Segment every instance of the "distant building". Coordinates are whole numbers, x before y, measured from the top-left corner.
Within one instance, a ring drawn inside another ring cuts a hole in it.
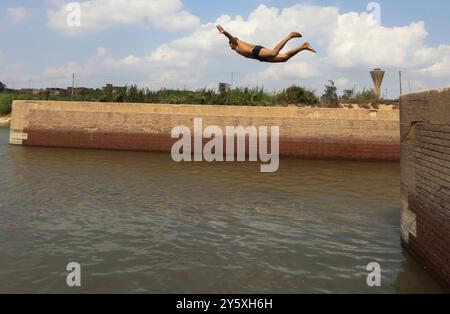
[[[227,83],[219,83],[219,92],[222,93],[227,92],[231,90],[231,85]]]
[[[50,95],[50,91],[47,89],[46,89],[42,91],[42,100],[49,100]]]
[[[47,88],[46,90],[48,91],[50,96],[67,96],[67,90],[62,88]]]
[[[42,91],[41,89],[21,89],[20,92],[24,94],[35,95],[40,95]]]
[[[95,90],[91,88],[81,87],[77,87],[73,88],[73,95],[78,96],[80,96],[88,94],[94,92]],[[72,95],[72,87],[68,87],[67,90],[67,94],[68,96]]]
[[[122,91],[126,89],[126,87],[122,87],[114,86],[111,84],[106,84],[102,89],[105,93],[109,93],[118,92]]]

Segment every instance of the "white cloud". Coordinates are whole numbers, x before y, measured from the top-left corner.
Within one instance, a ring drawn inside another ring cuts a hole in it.
[[[352,89],[356,84],[356,82],[351,80],[351,79],[344,77],[340,77],[334,80],[336,86],[339,90]]]
[[[97,56],[99,57],[103,57],[107,56],[107,52],[106,48],[102,47],[98,47],[97,52]]]
[[[32,16],[32,14],[30,10],[23,6],[19,6],[21,7],[12,7],[7,9],[7,19],[10,23],[17,24],[23,21]]]
[[[48,22],[49,26],[69,33],[81,33],[102,31],[111,27],[115,26],[137,24],[149,24],[167,30],[173,30],[192,29],[198,27],[200,23],[199,18],[184,10],[181,0],[92,0],[80,2],[81,12],[81,27],[69,27],[67,23],[67,17],[70,12],[67,9],[67,3],[59,3],[56,8],[48,10]]]
[[[427,35],[424,22],[412,23],[408,26],[396,27],[384,27],[376,24],[371,14],[353,12],[340,14],[338,8],[301,4],[280,10],[262,5],[258,6],[246,19],[240,16],[233,18],[225,15],[218,18],[216,22],[222,24],[225,28],[238,37],[252,43],[263,44],[268,47],[273,47],[291,31],[301,31],[306,39],[318,46],[320,57],[312,58],[308,56],[305,63],[305,53],[295,57],[287,64],[268,65],[264,71],[260,72],[261,78],[269,82],[275,80],[298,80],[316,77],[322,72],[341,68],[364,69],[364,73],[375,67],[389,68],[394,67],[412,69],[430,66],[444,54],[437,49],[424,46]],[[203,26],[188,36],[162,45],[151,56],[152,60],[180,66],[198,65],[194,60],[202,60],[204,64],[213,63],[219,57],[237,58],[226,53],[227,46],[225,40],[217,36],[212,23]],[[287,49],[299,44],[298,40],[288,44]],[[443,67],[447,64],[437,63],[433,67]]]
[[[50,81],[54,85],[59,85],[63,87],[70,82],[72,73],[75,73],[77,86],[99,86],[100,84],[113,83],[116,85],[127,85],[136,84],[140,86],[151,86],[155,88],[161,88],[170,85],[180,87],[186,86],[191,87],[201,83],[201,73],[192,73],[190,68],[183,69],[178,66],[170,67],[162,66],[156,61],[152,61],[150,57],[138,57],[133,55],[129,55],[123,58],[113,58],[104,47],[99,47],[96,54],[89,58],[84,64],[80,64],[73,61],[64,66],[46,68],[39,76],[40,81]]]
[[[215,28],[214,24],[208,24],[202,26],[188,36],[162,45],[153,52],[150,57],[150,61],[164,63],[170,66],[184,67],[194,65],[198,66],[200,63],[209,62],[213,60],[217,60],[217,56],[223,56],[223,38],[219,37]],[[227,47],[225,44],[225,50]]]
[[[71,61],[65,66],[59,67],[55,67],[47,68],[42,74],[43,77],[50,79],[57,79],[70,77],[73,73],[77,73],[77,75],[85,76],[87,75],[91,75],[93,72],[89,70],[89,67],[84,67],[79,65],[75,62]]]
[[[301,32],[311,40],[321,41],[327,37],[329,32],[335,25],[339,14],[337,7],[323,7],[301,4],[282,9],[260,5],[251,13],[247,19],[238,16],[233,19],[226,15],[220,17],[217,21],[243,39],[259,43],[270,47],[274,46],[289,33],[293,31],[297,31]]]
[[[427,49],[423,43],[427,35],[424,22],[413,23],[408,26],[400,27],[385,27],[376,25],[369,23],[366,13],[360,14],[353,12],[339,16],[337,26],[332,32],[332,36],[327,48],[328,56],[333,63],[340,67],[368,66],[379,65],[385,67],[412,67],[421,65],[427,60],[423,56],[433,52]]]
[[[221,15],[213,22],[200,25],[198,19],[183,10],[181,0],[150,1],[92,0],[82,2],[84,30],[100,30],[117,25],[127,25],[135,23],[149,23],[166,29],[181,28],[185,25],[193,27],[188,35],[162,44],[154,50],[139,54],[132,50],[121,57],[112,57],[105,48],[98,48],[97,53],[83,63],[71,63],[62,67],[55,67],[44,71],[44,77],[61,76],[65,81],[72,71],[101,82],[108,81],[112,77],[122,77],[124,84],[138,81],[143,85],[175,87],[186,86],[194,88],[214,84],[229,79],[230,72],[241,72],[238,84],[263,85],[270,87],[284,87],[293,83],[320,90],[329,79],[335,81],[339,89],[352,88],[355,84],[359,87],[371,87],[369,71],[377,66],[387,70],[406,70],[405,77],[423,88],[428,87],[418,78],[426,76],[435,78],[450,77],[450,44],[430,48],[425,43],[428,35],[424,22],[419,21],[395,27],[377,25],[372,16],[365,12],[340,13],[338,7],[325,7],[307,4],[296,5],[281,9],[260,4],[248,17]],[[318,50],[319,54],[302,53],[283,64],[264,64],[254,60],[246,60],[231,51],[225,38],[217,33],[215,26],[218,22],[234,35],[248,42],[272,48],[291,31],[301,31],[305,39],[295,39],[288,44],[286,50],[295,47],[307,40]],[[64,7],[59,0],[52,0],[59,3],[58,8],[49,13],[51,26],[66,30]],[[385,80],[391,90],[396,92],[398,80],[392,76]],[[440,84],[446,80],[437,81],[427,80],[428,84]]]
[[[433,58],[435,61],[431,66],[421,69],[420,72],[423,75],[434,77],[448,77],[450,74],[450,45],[441,45],[437,50],[437,57]]]
[[[270,65],[264,70],[254,75],[249,76],[259,80],[268,81],[274,80],[279,81],[279,80],[292,81],[314,78],[320,76],[320,72],[315,66],[310,63],[303,61],[292,61],[291,63],[275,64]]]

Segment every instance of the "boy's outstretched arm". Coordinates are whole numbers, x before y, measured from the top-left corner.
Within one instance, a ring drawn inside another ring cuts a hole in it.
[[[217,28],[221,34],[225,35],[230,41],[231,42],[234,44],[238,44],[236,37],[232,36],[231,34],[224,30],[222,26],[221,25],[217,25]]]

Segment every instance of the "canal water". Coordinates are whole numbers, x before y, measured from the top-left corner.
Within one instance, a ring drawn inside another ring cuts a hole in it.
[[[398,163],[333,162],[323,161],[281,160],[279,173],[261,175],[258,163],[174,163],[167,154],[19,147],[8,145],[8,129],[0,130],[0,293],[323,293],[418,293],[443,292],[440,288],[402,248],[400,243],[399,208],[400,169]],[[66,265],[74,261],[81,265],[82,288],[69,288],[66,284]],[[381,287],[370,288],[367,284],[367,264],[378,262],[382,270]]]

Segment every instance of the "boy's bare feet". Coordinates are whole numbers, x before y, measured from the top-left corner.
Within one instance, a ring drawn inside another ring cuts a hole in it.
[[[293,32],[290,34],[291,38],[301,38],[302,36],[302,34],[298,32]]]
[[[305,49],[306,50],[310,51],[314,53],[317,53],[317,51],[311,47],[311,45],[307,42],[306,41],[303,45],[303,46]]]

